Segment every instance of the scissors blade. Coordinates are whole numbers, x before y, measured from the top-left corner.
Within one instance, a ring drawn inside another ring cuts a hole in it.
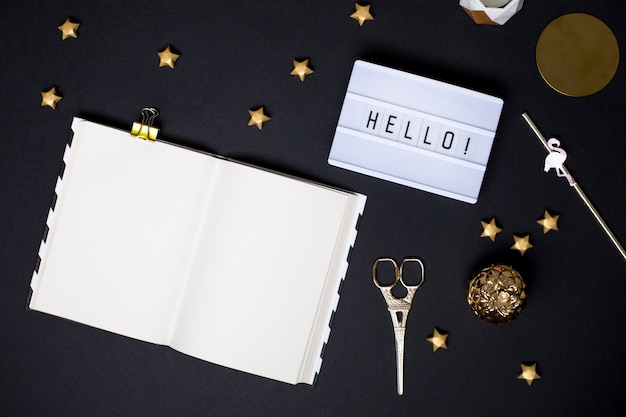
[[[395,339],[396,350],[397,372],[397,389],[398,395],[403,395],[403,379],[404,355],[405,327],[394,327]]]
[[[410,307],[410,305],[399,306],[397,305],[388,307],[391,315],[394,331],[396,352],[397,374],[397,387],[398,395],[403,395],[403,380],[404,356],[405,338],[406,324]]]

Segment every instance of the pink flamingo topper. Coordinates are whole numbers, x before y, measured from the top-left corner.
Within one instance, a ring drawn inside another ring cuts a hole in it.
[[[547,141],[548,147],[550,150],[549,154],[546,156],[544,164],[544,172],[548,172],[550,169],[554,168],[558,177],[566,177],[570,185],[570,186],[574,186],[576,183],[573,178],[564,168],[564,164],[567,158],[567,152],[560,147],[560,141],[555,138],[551,138]]]

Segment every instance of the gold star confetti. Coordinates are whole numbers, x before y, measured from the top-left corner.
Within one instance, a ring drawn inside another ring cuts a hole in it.
[[[495,241],[496,235],[502,231],[502,229],[497,226],[495,221],[495,217],[491,219],[489,223],[482,221],[481,222],[483,229],[484,229],[480,236],[481,237],[488,237],[493,241]]]
[[[531,386],[533,381],[542,378],[536,371],[536,363],[532,363],[531,365],[526,365],[522,363],[521,368],[522,372],[517,376],[517,379],[523,379],[527,381],[528,386]]]
[[[263,123],[270,120],[270,119],[271,118],[264,114],[264,108],[262,105],[259,109],[252,111],[253,110],[248,110],[248,111],[250,115],[250,119],[248,123],[248,126],[256,125],[260,131],[261,130],[262,130]]]
[[[370,10],[371,4],[365,5],[360,5],[357,3],[355,3],[355,11],[349,16],[358,21],[359,25],[362,26],[366,20],[374,20],[374,17],[370,14]]]
[[[432,343],[433,352],[437,351],[440,348],[447,349],[446,340],[449,334],[445,333],[439,333],[439,332],[435,327],[433,334],[433,336],[427,338],[428,341]]]
[[[55,87],[52,87],[50,90],[46,91],[42,91],[41,94],[42,97],[41,106],[47,106],[53,108],[51,109],[55,109],[57,104],[62,98],[62,96],[58,95]]]
[[[294,60],[293,63],[294,68],[291,72],[290,75],[295,75],[299,76],[300,80],[304,81],[306,76],[311,74],[315,71],[312,70],[308,67],[309,59],[304,60],[300,62],[301,61]]]
[[[168,66],[173,69],[175,65],[175,63],[180,56],[180,54],[177,54],[171,51],[169,44],[163,51],[159,52],[158,53],[159,58],[160,60],[159,67]]]
[[[528,235],[521,237],[514,235],[514,239],[515,243],[511,247],[510,249],[517,250],[523,255],[529,249],[533,247],[533,246],[530,242],[530,236]]]
[[[548,233],[551,229],[556,231],[558,230],[557,221],[558,221],[559,215],[552,215],[546,210],[544,210],[544,217],[536,222],[542,226],[543,226],[543,230],[544,234]]]
[[[68,38],[78,38],[77,31],[80,25],[80,23],[75,23],[70,20],[70,18],[67,18],[65,22],[60,26],[58,26],[58,28],[62,33],[62,40],[66,40]]]

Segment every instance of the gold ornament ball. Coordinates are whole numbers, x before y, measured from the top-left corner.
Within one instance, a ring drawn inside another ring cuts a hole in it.
[[[513,267],[501,264],[494,264],[481,270],[468,281],[466,292],[467,302],[477,317],[488,322],[499,324],[509,322],[515,318],[523,309],[526,297],[525,290],[526,285],[520,274]]]

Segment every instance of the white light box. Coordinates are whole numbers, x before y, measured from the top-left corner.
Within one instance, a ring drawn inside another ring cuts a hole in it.
[[[504,101],[498,98],[431,79],[362,61],[356,61],[354,65],[329,156],[328,162],[332,165],[466,202],[475,203],[479,194]]]

